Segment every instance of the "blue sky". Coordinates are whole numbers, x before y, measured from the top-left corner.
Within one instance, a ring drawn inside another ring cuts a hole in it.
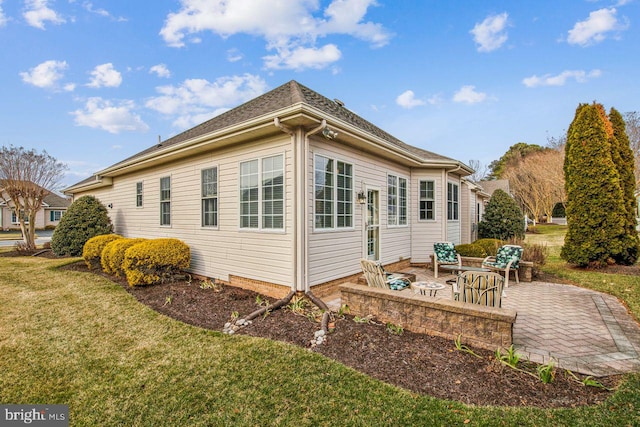
[[[471,159],[487,164],[503,155],[511,145],[520,142],[545,145],[548,138],[564,134],[579,103],[596,101],[624,112],[639,110],[640,9],[638,0],[437,1],[381,0],[158,0],[151,2],[111,0],[0,0],[0,91],[0,144],[45,150],[70,167],[62,186],[70,185],[157,142],[159,134],[163,140],[293,79],[328,97],[341,99],[347,107],[405,142],[468,163]]]

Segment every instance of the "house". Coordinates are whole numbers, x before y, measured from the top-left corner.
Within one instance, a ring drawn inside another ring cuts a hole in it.
[[[481,188],[464,179],[474,171],[459,161],[406,144],[347,109],[342,101],[329,99],[293,80],[275,89],[107,168],[64,190],[75,199],[84,195],[95,195],[108,209],[117,233],[130,237],[172,237],[181,239],[191,247],[193,273],[213,278],[273,296],[281,296],[292,290],[304,292],[312,289],[317,296],[328,295],[341,283],[360,276],[360,258],[371,258],[389,266],[429,263],[435,241],[470,242],[478,219],[480,199],[488,197]]]
[[[504,190],[507,194],[511,195],[511,192],[509,182],[507,179],[499,179],[497,180],[487,180],[478,182],[478,186],[479,184],[489,196],[489,197],[494,194],[492,193],[498,189]]]
[[[35,229],[54,228],[58,225],[60,219],[71,203],[70,199],[51,192],[43,198],[42,208],[36,213],[35,224]],[[11,204],[9,201],[9,207],[5,201],[7,194],[3,194],[4,197],[0,197],[0,229],[5,230],[20,229],[18,218],[15,211],[11,208]],[[1,193],[3,188],[0,188]]]

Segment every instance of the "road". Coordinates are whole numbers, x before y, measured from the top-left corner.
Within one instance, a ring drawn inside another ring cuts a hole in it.
[[[50,242],[53,232],[52,230],[40,230],[35,232],[37,236],[36,243],[39,247],[46,242]],[[0,240],[0,247],[13,247],[17,242],[22,240]]]

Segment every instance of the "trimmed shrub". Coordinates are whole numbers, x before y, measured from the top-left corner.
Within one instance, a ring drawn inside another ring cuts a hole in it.
[[[177,239],[167,238],[150,240],[134,245],[126,250],[123,267],[128,283],[133,286],[159,283],[172,280],[180,271],[188,268],[190,264],[190,247],[183,242]]]
[[[106,246],[111,242],[118,239],[122,239],[122,236],[115,234],[108,234],[91,237],[85,244],[83,248],[82,256],[86,264],[89,269],[100,269],[101,259],[101,255],[104,248]]]
[[[62,217],[52,236],[51,243],[52,251],[59,256],[81,256],[86,242],[92,237],[99,235],[110,234],[112,231],[112,225],[105,206],[100,203],[94,196],[83,196],[73,202]]]
[[[547,259],[549,250],[547,246],[542,244],[534,244],[522,243],[523,250],[522,261],[528,261],[533,263],[532,275],[537,276],[540,270],[540,267],[545,264]]]
[[[492,238],[505,240],[513,237],[524,238],[524,226],[525,222],[524,215],[514,199],[501,189],[497,189],[492,195],[486,207],[482,220],[478,224],[478,236],[481,238]]]
[[[604,110],[603,106],[594,102],[593,104],[582,104],[578,106],[574,119],[569,127],[565,149],[565,159],[564,168],[567,199],[566,206],[566,215],[568,227],[561,253],[561,257],[568,262],[580,266],[603,267],[615,261],[624,261],[627,248],[626,210],[620,175],[612,155],[612,142],[616,141],[614,129]]]
[[[484,239],[479,239],[473,242],[473,244],[477,245],[482,247],[486,253],[486,256],[496,256],[498,248],[504,244],[504,242],[498,239],[488,238],[482,238]]]
[[[464,257],[474,257],[483,258],[487,256],[486,252],[482,246],[474,244],[462,244],[454,246],[457,253]]]
[[[146,241],[148,239],[138,238],[121,238],[113,241],[106,245],[102,251],[100,263],[101,263],[102,269],[105,273],[115,275],[119,277],[125,277],[123,266],[126,250],[135,245]]]

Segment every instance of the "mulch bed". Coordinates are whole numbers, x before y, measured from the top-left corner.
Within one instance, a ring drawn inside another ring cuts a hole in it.
[[[565,371],[558,369],[553,383],[545,384],[536,377],[510,368],[498,362],[494,353],[479,349],[471,349],[476,355],[457,349],[453,340],[404,331],[400,334],[389,331],[386,326],[372,319],[367,323],[346,313],[334,313],[330,324],[333,328],[322,345],[312,346],[313,334],[320,329],[319,310],[308,301],[304,307],[290,306],[256,318],[251,325],[242,328],[236,333],[286,342],[327,356],[372,377],[417,393],[474,405],[527,406],[547,408],[580,406],[596,404],[609,397],[622,378],[617,376],[596,379],[607,389],[584,385]],[[213,330],[222,330],[226,323],[254,312],[262,304],[276,301],[250,291],[230,286],[222,286],[217,289],[203,289],[199,280],[175,282],[143,287],[130,287],[125,280],[88,270],[83,261],[62,267],[70,270],[100,274],[121,285],[139,301],[159,312],[189,324]],[[537,365],[521,361],[517,367],[535,374]]]

